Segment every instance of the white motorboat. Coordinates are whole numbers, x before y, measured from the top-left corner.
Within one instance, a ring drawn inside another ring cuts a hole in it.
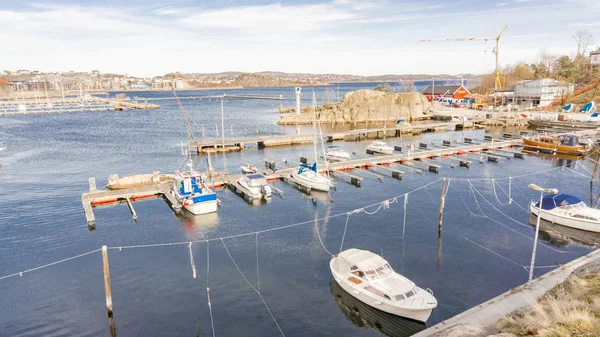
[[[250,164],[246,164],[242,166],[241,167],[242,174],[251,174],[258,173],[258,169]]]
[[[215,192],[203,182],[203,178],[201,174],[193,170],[191,159],[188,165],[189,171],[178,173],[175,176],[173,188],[173,195],[183,206],[188,211],[195,215],[217,212],[218,202]]]
[[[437,307],[437,302],[430,289],[425,290],[417,286],[413,282],[394,271],[385,259],[369,251],[352,248],[342,252],[330,260],[330,268],[336,282],[347,292],[367,305],[392,314],[423,322],[427,321],[433,309]]]
[[[566,194],[550,194],[543,197],[540,211],[539,202],[532,201],[530,204],[530,212],[536,216],[540,213],[541,219],[564,226],[578,229],[588,231],[600,233],[600,210],[589,207],[581,200],[574,196]]]
[[[261,174],[249,174],[241,177],[236,183],[236,189],[244,193],[250,200],[259,199],[266,199],[272,197],[272,190],[271,186],[267,182],[267,180],[265,176]]]
[[[394,150],[394,148],[386,143],[381,141],[375,141],[367,147],[367,152],[371,151],[369,152],[384,154],[392,154]]]
[[[330,146],[324,154],[324,158],[327,160],[332,161],[344,161],[349,159],[350,158],[350,154],[349,153],[344,151],[340,146]]]
[[[331,188],[335,186],[331,179],[321,174],[317,171],[316,162],[311,166],[302,163],[298,169],[292,172],[291,177],[298,183],[304,186],[314,190],[328,192]]]

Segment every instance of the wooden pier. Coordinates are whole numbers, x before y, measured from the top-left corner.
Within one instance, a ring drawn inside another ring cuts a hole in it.
[[[199,154],[210,152],[221,152],[238,151],[243,149],[251,144],[255,144],[259,148],[304,144],[312,143],[313,139],[313,135],[257,135],[253,136],[247,135],[244,137],[193,142],[188,143],[188,149],[196,152]],[[327,139],[327,142],[340,141],[359,141],[369,139],[376,139],[400,137],[401,134],[426,132],[445,131],[449,128],[455,128],[459,123],[454,122],[417,124],[409,127],[395,128],[386,128],[382,127],[369,129],[360,129],[329,133],[323,134],[323,139]]]
[[[132,202],[142,200],[162,197],[177,214],[182,210],[182,206],[174,197],[171,193],[171,184],[162,184],[118,190],[95,191],[95,182],[92,177],[90,180],[90,192],[83,194],[81,199],[84,212],[88,226],[93,228],[95,223],[95,217],[93,211],[94,207],[108,206],[120,203],[126,203],[131,211],[133,219],[137,221],[137,214],[134,209]]]
[[[421,169],[414,167],[415,163],[421,166],[427,171],[438,174],[443,167],[428,161],[437,161],[445,159],[458,161],[461,167],[469,167],[471,161],[452,157],[466,154],[471,155],[478,153],[488,157],[488,160],[498,162],[501,157],[488,154],[484,151],[510,148],[522,145],[521,139],[507,139],[505,140],[494,141],[494,143],[468,144],[456,146],[447,146],[407,153],[373,156],[345,161],[328,163],[326,167],[323,163],[319,163],[320,172],[329,172],[334,177],[350,183],[358,187],[362,186],[363,178],[348,172],[357,169],[367,169],[363,173],[373,175],[382,180],[385,176],[375,172],[385,173],[389,177],[402,180],[405,172],[391,167],[396,165],[420,172]],[[153,198],[162,197],[176,214],[183,211],[182,205],[175,199],[171,192],[172,184],[162,184],[119,190],[97,191],[94,178],[90,178],[90,191],[82,195],[82,204],[87,222],[89,227],[93,229],[95,220],[93,207],[109,206],[121,203],[127,204],[135,221],[138,217],[132,205],[135,201]],[[264,162],[267,169],[261,173],[265,175],[268,181],[283,180],[294,184],[298,189],[307,194],[311,193],[310,189],[304,188],[291,177],[292,172],[298,167],[285,167],[277,170],[277,162],[270,160]],[[235,183],[243,175],[237,174],[209,178],[204,179],[206,183],[215,189],[222,188]]]

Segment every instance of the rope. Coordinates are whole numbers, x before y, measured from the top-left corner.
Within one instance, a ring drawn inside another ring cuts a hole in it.
[[[561,169],[561,167],[555,167],[557,168],[553,168],[545,170],[535,172],[521,175],[505,177],[493,178],[452,178],[453,180],[464,181],[477,181],[498,180],[502,180],[514,178],[519,178],[544,173],[556,170]]]
[[[518,266],[524,269],[525,269],[525,266],[513,260],[503,256],[502,255],[491,250],[482,245],[481,245],[474,241],[466,237],[464,237],[464,239],[472,243],[489,252],[501,258]]]
[[[342,251],[344,242],[347,228],[348,223],[350,214],[352,213],[348,212],[347,215],[347,217],[345,225],[341,242],[340,247],[340,254]]]
[[[522,223],[512,218],[501,211],[492,205],[470,182],[471,187],[493,208],[498,212],[523,227],[530,228],[531,226]],[[534,240],[528,236],[513,229],[486,215],[485,217],[501,226],[522,236],[532,241]],[[540,242],[539,244],[549,249],[559,253],[576,253],[574,252],[569,252],[556,249],[549,246]],[[479,206],[477,199],[474,194],[474,198]],[[483,215],[483,212],[480,207]]]
[[[213,337],[215,337],[214,321],[213,316],[211,301],[210,295],[209,280],[209,268],[210,264],[209,255],[209,243],[207,240],[206,244],[207,254],[207,263],[206,282],[206,286],[207,298],[210,316],[212,333]]]
[[[317,235],[317,236],[322,247],[325,251],[327,253],[333,257],[334,255],[334,254],[327,250],[322,240],[319,232],[318,221],[315,220],[315,227]]]
[[[505,205],[512,204],[512,200],[513,201],[510,195],[510,189],[512,185],[511,183],[509,186],[509,192],[507,193],[499,184],[495,182],[495,184],[498,184],[498,186],[504,194],[508,196],[509,197],[509,201],[507,204],[500,203],[503,205]],[[530,212],[519,204],[515,202],[515,206],[516,205],[522,210],[529,214]],[[495,189],[494,188],[494,193],[496,193]],[[498,199],[497,195],[496,194],[496,199]]]
[[[91,254],[101,251],[101,249],[97,249],[81,254],[77,255],[57,261],[40,266],[29,269],[11,274],[0,277],[0,281],[1,280],[16,276],[23,276],[23,274],[27,273],[48,267],[54,265],[58,264],[72,260]]]
[[[492,184],[493,190],[495,197],[499,204],[503,205],[507,205],[510,204],[510,200],[506,203],[502,203],[499,199],[496,190],[496,183],[495,179],[492,179]]]
[[[194,258],[192,252],[192,242],[189,242],[188,248],[189,248],[190,261],[192,269],[193,274],[193,278],[196,279],[196,269],[194,261]]]
[[[404,212],[403,216],[404,218],[403,222],[402,239],[404,239],[406,223],[407,206],[408,198],[409,195],[407,193],[404,197]]]
[[[222,242],[225,249],[231,260],[238,271],[251,288],[258,294],[273,320],[280,332],[283,337],[285,337],[285,335],[282,330],[274,316],[268,306],[261,294],[249,281],[243,273],[235,261],[230,252],[223,239],[221,239],[221,243]]]
[[[258,232],[255,236],[256,257],[257,281],[257,289],[260,290],[260,286],[259,267],[259,261],[258,242]]]

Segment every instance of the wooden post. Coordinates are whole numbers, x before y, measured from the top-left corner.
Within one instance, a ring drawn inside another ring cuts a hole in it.
[[[108,259],[107,254],[107,246],[103,244],[102,249],[103,264],[104,276],[106,303],[109,318],[113,316],[113,311],[112,300],[110,280],[110,275]]]
[[[259,134],[259,128],[257,123],[256,125],[256,131],[257,137]]]
[[[595,178],[598,167],[598,161],[596,161],[593,171],[590,178],[590,207],[592,207],[593,203],[593,182]]]
[[[270,125],[270,136],[273,136],[272,130],[273,132],[272,128],[272,125]]]
[[[440,208],[439,218],[438,231],[438,237],[441,237],[442,229],[443,213],[445,202],[445,187],[446,179],[442,177],[442,186],[441,191]]]
[[[247,131],[245,127],[244,129],[244,136],[246,139],[247,135]]]

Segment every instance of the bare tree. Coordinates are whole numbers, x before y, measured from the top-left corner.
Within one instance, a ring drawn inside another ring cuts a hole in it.
[[[416,90],[416,86],[414,85],[414,81],[410,80],[405,80],[401,82],[406,92],[415,92]]]
[[[577,56],[581,56],[585,54],[586,54],[588,46],[592,44],[593,42],[593,34],[586,30],[578,30],[573,36],[573,37],[577,44]]]

